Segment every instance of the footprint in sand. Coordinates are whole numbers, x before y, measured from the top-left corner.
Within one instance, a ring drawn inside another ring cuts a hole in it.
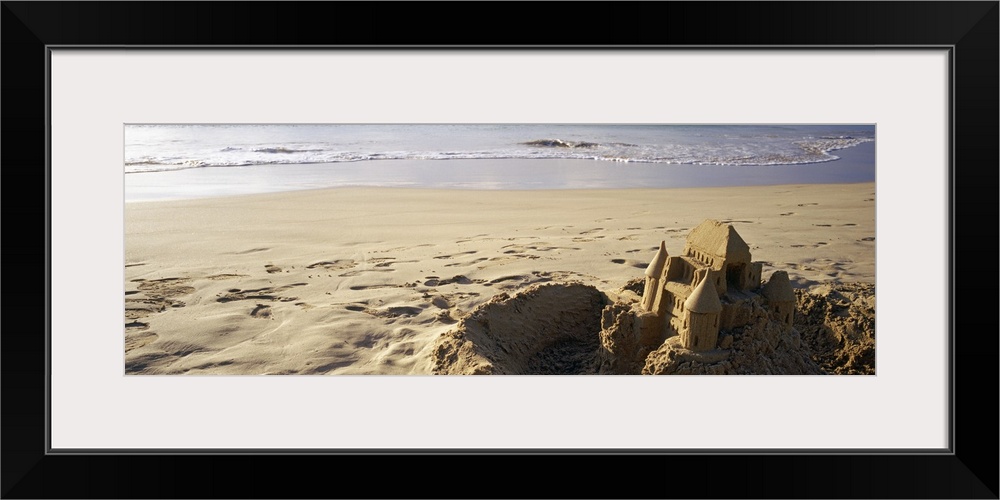
[[[269,264],[264,266],[267,273],[271,274],[275,273],[279,273],[282,272],[282,268],[278,267],[274,265]]]
[[[271,319],[271,306],[264,304],[256,304],[255,308],[250,312],[250,316],[252,317],[264,319]]]
[[[495,284],[510,281],[524,281],[530,279],[526,276],[522,275],[513,275],[511,276],[506,276],[494,279],[489,281],[488,284]]]
[[[649,263],[647,262],[645,263],[629,259],[621,259],[615,258],[617,259],[611,259],[611,262],[617,264],[625,264],[630,265],[633,267],[640,268],[644,269],[648,267]],[[658,247],[655,248],[658,249]]]
[[[246,250],[235,252],[231,252],[231,254],[238,255],[242,255],[256,253],[265,252],[270,250],[270,248],[264,247],[260,247],[258,248],[253,248]]]
[[[539,278],[538,282],[561,281],[573,281],[583,279],[597,280],[597,278],[591,275],[588,275],[572,271],[550,271],[542,272],[534,271],[532,274]]]
[[[454,284],[463,285],[476,284],[483,283],[483,280],[474,280],[462,275],[457,275],[451,278],[445,279],[431,278],[424,282],[424,286],[432,287],[437,286]]]
[[[380,285],[359,285],[351,286],[350,289],[356,291],[371,290],[375,289],[396,288],[404,288],[404,285],[388,284]]]
[[[455,254],[436,256],[432,258],[436,259],[449,259],[462,255],[469,255],[477,253],[479,251],[472,250],[471,251],[461,252]]]
[[[445,264],[444,267],[452,267],[471,266],[484,261],[491,260],[485,257],[481,257],[469,262],[458,262],[449,264]]]
[[[382,318],[415,317],[424,311],[422,308],[410,306],[395,306],[382,309],[372,310],[366,310],[365,312],[374,316]]]
[[[305,283],[294,283],[289,285],[246,290],[235,288],[227,290],[225,294],[219,295],[216,301],[222,303],[245,300],[265,300],[285,302],[291,302],[297,300],[297,297],[282,297],[277,294],[295,287],[308,285]]]
[[[438,309],[434,319],[446,324],[452,324],[458,321],[464,314],[459,305],[463,303],[471,309],[473,305],[468,302],[478,298],[482,295],[477,292],[456,292],[454,293],[446,293],[432,297],[427,295],[423,298],[431,298],[430,304]]]
[[[816,203],[803,203],[796,205],[800,207],[809,206],[817,206],[820,204]]]
[[[355,277],[367,272],[394,272],[395,269],[384,267],[379,268],[374,268],[348,271],[344,273],[338,274],[338,277]]]
[[[383,250],[374,250],[369,253],[383,253],[403,251],[407,251],[411,250],[415,248],[429,247],[436,246],[433,244],[422,244],[409,247],[396,247]]]
[[[465,237],[464,239],[456,240],[456,243],[464,243],[472,241],[474,241],[479,238],[483,238],[484,237],[489,236],[489,234],[483,233],[484,234],[479,234],[472,236]]]
[[[146,323],[136,321],[151,314],[163,312],[170,308],[179,308],[187,305],[176,298],[193,293],[195,289],[188,285],[191,279],[183,278],[164,278],[154,280],[136,279],[131,281],[138,283],[138,290],[125,292],[125,312],[126,328],[137,329]]]
[[[331,271],[340,270],[344,270],[352,268],[357,265],[356,261],[349,259],[341,259],[337,260],[316,262],[305,267],[308,269],[320,268]],[[380,262],[383,260],[373,259]]]
[[[514,260],[521,259],[535,260],[540,258],[540,256],[531,254],[521,253],[511,250],[511,251],[503,252],[508,255],[497,257],[493,257],[488,259],[488,261],[496,263]],[[481,266],[476,269],[484,269],[486,266]]]
[[[126,354],[133,350],[140,348],[151,343],[159,338],[157,334],[145,330],[145,328],[135,330],[126,330],[125,337],[125,352]],[[127,328],[130,325],[126,325]]]
[[[512,248],[503,253],[521,253],[530,250],[541,252],[546,252],[556,250],[582,250],[577,247],[566,247],[552,246],[547,242],[539,242],[534,245],[507,245],[500,248],[503,249]]]
[[[420,262],[415,260],[403,261],[398,261],[393,257],[389,257],[387,258],[378,258],[368,259],[364,262],[367,264],[372,264],[374,268],[386,268],[392,266],[396,264],[411,263],[415,263]]]
[[[218,280],[233,279],[243,277],[247,277],[247,275],[237,274],[217,274],[215,275],[207,276],[206,279],[213,280]]]

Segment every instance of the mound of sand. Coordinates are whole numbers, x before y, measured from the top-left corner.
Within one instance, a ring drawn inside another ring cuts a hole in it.
[[[758,301],[747,301],[741,309],[746,325],[721,332],[717,349],[697,352],[683,348],[675,335],[655,348],[642,344],[636,318],[643,313],[638,307],[641,280],[633,280],[617,291],[602,292],[592,286],[575,283],[534,285],[513,296],[503,293],[482,304],[454,328],[439,337],[432,352],[434,374],[704,374],[715,375],[734,374],[755,375],[778,374],[805,375],[834,374],[874,374],[874,285],[846,284],[823,286],[809,292],[797,290],[797,317],[791,330],[772,320],[766,308]]]
[[[433,372],[437,374],[575,374],[594,373],[600,326],[600,315],[606,301],[604,295],[594,287],[577,283],[534,285],[512,297],[503,292],[477,308],[454,329],[440,336],[433,350]]]
[[[678,336],[671,337],[658,348],[646,357],[641,373],[657,375],[676,374],[680,375],[699,374],[721,375],[730,374],[755,375],[816,375],[824,373],[811,358],[811,354],[796,330],[785,331],[779,323],[771,320],[765,308],[755,302],[749,302],[751,321],[746,327],[734,328],[731,332],[720,334],[719,348],[709,351],[695,352],[681,347]]]
[[[808,291],[796,290],[797,308],[794,324],[813,356],[813,360],[827,372],[833,374],[875,374],[875,285],[863,283],[846,283],[842,284],[818,286]]]

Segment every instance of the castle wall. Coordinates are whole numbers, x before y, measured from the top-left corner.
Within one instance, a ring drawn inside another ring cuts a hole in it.
[[[702,281],[706,276],[711,279],[720,297],[724,296],[728,290],[726,283],[725,275],[722,271],[709,269],[710,268],[701,268],[695,270],[692,280],[689,284],[693,287]]]
[[[761,286],[762,276],[762,272],[763,262],[751,262],[750,264],[749,271],[748,286],[747,290],[755,290]]]
[[[655,311],[654,307],[657,296],[661,287],[659,279],[646,277],[645,286],[642,299],[642,306],[644,310],[651,311]]]
[[[663,289],[663,283],[659,282],[657,289],[657,293],[653,302],[651,310],[658,315],[662,316],[670,313],[671,307],[672,297],[669,291]]]
[[[663,330],[664,317],[650,312],[644,311],[637,314],[635,320],[635,334],[638,340],[638,345],[643,348],[654,349],[666,339]]]
[[[752,320],[752,313],[753,307],[751,303],[754,299],[749,297],[744,297],[731,302],[725,302],[722,304],[723,308],[719,315],[720,325],[720,330],[730,330],[734,328],[744,326]]]
[[[708,314],[690,313],[688,319],[688,330],[686,335],[682,335],[682,344],[685,348],[696,351],[701,351],[715,349],[718,339],[719,325],[720,323],[718,314]]]
[[[668,256],[664,280],[667,281],[683,281],[683,277],[686,272],[685,265],[686,267],[686,262],[679,256]]]
[[[795,306],[794,302],[778,301],[774,301],[768,304],[769,315],[773,320],[782,324],[786,332],[793,327]]]

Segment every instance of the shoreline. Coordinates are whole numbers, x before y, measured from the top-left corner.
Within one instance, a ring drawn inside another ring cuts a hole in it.
[[[253,374],[274,373],[321,374],[427,374],[432,341],[480,304],[501,293],[513,294],[539,282],[580,282],[610,291],[641,275],[659,242],[664,240],[671,255],[679,254],[689,230],[708,217],[732,223],[751,247],[754,260],[764,261],[764,277],[776,270],[788,270],[793,286],[803,289],[848,282],[875,282],[875,183],[697,188],[491,191],[354,187],[125,204],[125,344],[127,373]]]
[[[840,159],[827,162],[789,165],[735,166],[611,162],[591,159],[458,159],[436,160],[372,160],[338,163],[286,164],[222,167],[206,167],[158,172],[138,172],[124,174],[124,198],[126,202],[210,198],[215,197],[339,187],[395,187],[421,189],[475,190],[479,191],[520,190],[615,189],[726,187],[795,184],[830,184],[875,182],[875,142],[832,152]]]

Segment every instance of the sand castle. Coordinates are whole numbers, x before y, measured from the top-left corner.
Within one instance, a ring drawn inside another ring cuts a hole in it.
[[[786,272],[776,270],[762,286],[762,262],[753,262],[748,245],[731,225],[708,219],[690,231],[681,256],[669,256],[663,241],[645,272],[643,294],[631,284],[617,291],[603,291],[581,284],[548,284],[535,286],[515,296],[497,295],[463,320],[457,328],[440,336],[434,351],[435,373],[532,374],[552,373],[660,374],[679,373],[788,373],[799,374],[822,373],[802,347],[801,336],[793,327],[797,299]]]
[[[641,303],[642,310],[637,319],[640,326],[640,344],[657,345],[671,337],[679,336],[681,347],[694,351],[706,351],[717,348],[720,330],[744,326],[743,304],[757,295],[764,297],[772,319],[791,330],[796,299],[785,271],[776,271],[765,285],[761,287],[762,262],[752,262],[749,247],[732,226],[713,220],[707,220],[692,230],[688,237],[682,255],[669,257],[663,241],[646,271],[645,288]]]

